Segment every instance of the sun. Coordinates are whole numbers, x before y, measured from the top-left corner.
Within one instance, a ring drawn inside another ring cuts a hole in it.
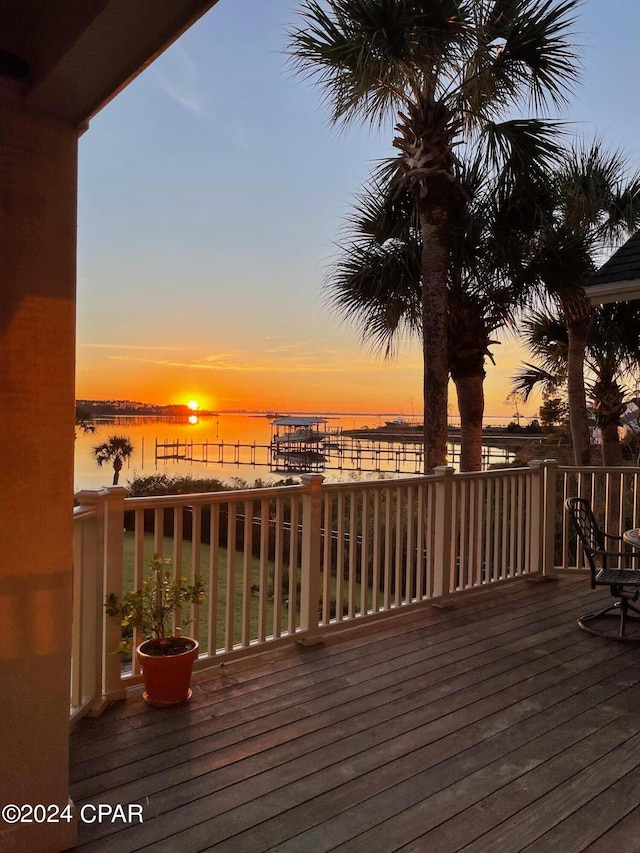
[[[187,407],[193,412],[197,412],[200,407],[199,403],[195,400],[191,400],[186,403]]]

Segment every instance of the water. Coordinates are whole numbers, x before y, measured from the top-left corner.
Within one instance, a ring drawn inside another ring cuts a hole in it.
[[[97,430],[94,434],[78,433],[75,445],[74,489],[96,489],[112,483],[113,473],[111,466],[98,468],[92,454],[92,447],[104,442],[112,435],[126,436],[134,444],[134,455],[121,471],[119,484],[124,486],[131,477],[165,473],[169,476],[213,477],[231,484],[236,477],[252,485],[257,478],[269,484],[292,474],[270,471],[270,455],[260,447],[269,445],[271,438],[271,421],[265,416],[235,414],[199,417],[194,424],[181,419],[138,416],[111,418],[96,422]],[[327,468],[322,471],[328,481],[377,478],[381,474],[358,470],[358,460],[344,456],[339,459],[330,451]],[[194,456],[204,457],[200,449],[205,442],[211,442],[207,462],[190,462],[174,459],[157,459],[156,446],[177,441],[194,445]],[[349,415],[335,417],[327,416],[326,429],[351,429],[382,426],[389,417],[370,415]],[[394,445],[399,450],[392,460],[381,460],[380,466],[387,476],[407,475],[421,472],[421,467],[413,456],[403,457],[401,445]],[[505,462],[508,458],[504,451],[487,448],[487,462]],[[224,442],[223,465],[218,462],[220,451],[212,445]],[[257,445],[252,455],[247,447],[235,452],[232,445]],[[455,464],[457,447],[450,446],[451,464]],[[362,468],[371,468],[373,464],[362,462]],[[386,443],[380,445],[385,456]],[[248,463],[249,458],[255,458],[255,464]],[[242,460],[235,463],[234,456]]]

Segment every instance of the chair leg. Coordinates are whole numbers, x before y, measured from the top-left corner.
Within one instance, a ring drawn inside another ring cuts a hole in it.
[[[627,614],[628,602],[623,596],[620,601],[620,621],[619,638],[620,640],[624,639],[624,632],[626,621]]]
[[[636,608],[628,599],[627,602],[627,608],[635,613],[640,617],[640,609]]]
[[[621,596],[619,600],[599,611],[581,616],[577,621],[578,627],[587,632],[593,635],[607,638],[614,639],[615,635],[598,630],[590,626],[589,623],[600,618],[610,616],[619,618],[619,627],[617,639],[622,641],[631,642],[640,642],[640,636],[636,637],[629,637],[625,635],[625,631],[630,610],[640,618],[640,610],[633,605],[626,597]]]

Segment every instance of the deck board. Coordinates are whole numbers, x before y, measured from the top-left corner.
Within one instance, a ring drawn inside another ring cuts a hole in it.
[[[590,590],[585,578],[564,578],[546,585],[518,582],[458,603],[450,610],[421,607],[331,638],[323,646],[275,650],[196,677],[192,703],[177,709],[149,709],[136,693],[95,720],[82,720],[71,738],[72,797],[75,803],[143,803],[145,823],[124,828],[107,824],[81,824],[79,851],[183,851],[227,853],[356,853],[535,850],[607,850],[607,838],[620,839],[620,825],[635,829],[640,821],[640,660],[637,647],[589,636],[575,627],[577,615],[596,608],[607,596]]]

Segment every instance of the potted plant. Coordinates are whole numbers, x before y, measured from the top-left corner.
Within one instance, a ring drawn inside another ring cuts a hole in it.
[[[159,554],[155,554],[149,568],[149,573],[140,589],[128,593],[121,599],[113,592],[107,598],[105,607],[108,614],[120,618],[126,636],[127,628],[136,627],[144,639],[135,651],[141,667],[145,686],[144,698],[149,704],[161,706],[172,705],[187,701],[191,698],[190,680],[193,663],[198,654],[198,643],[194,638],[180,635],[180,630],[190,623],[191,619],[183,619],[179,628],[173,634],[171,627],[177,610],[185,604],[202,604],[204,597],[204,581],[198,576],[191,585],[185,578],[174,579],[167,567],[170,561],[163,559]],[[122,639],[117,651],[124,655],[131,651],[131,640]]]

